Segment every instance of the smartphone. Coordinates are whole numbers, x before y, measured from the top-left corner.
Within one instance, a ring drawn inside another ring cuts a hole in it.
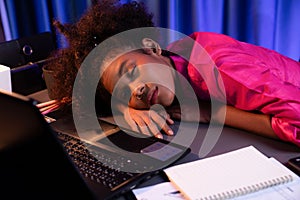
[[[296,157],[289,159],[288,163],[287,164],[290,169],[300,176],[300,156]]]

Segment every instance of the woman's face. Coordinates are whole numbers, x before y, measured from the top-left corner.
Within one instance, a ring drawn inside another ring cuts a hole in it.
[[[147,54],[140,50],[135,50],[122,55],[113,61],[104,72],[102,78],[102,82],[105,88],[116,98],[126,104],[130,107],[138,109],[149,109],[152,105],[157,104],[164,106],[169,106],[173,102],[175,94],[174,74],[174,70],[170,61],[169,58],[160,55],[152,54]]]

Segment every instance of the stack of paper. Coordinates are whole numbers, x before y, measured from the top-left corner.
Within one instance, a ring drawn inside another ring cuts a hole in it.
[[[212,157],[168,168],[164,170],[167,175],[174,186],[188,199],[227,199],[236,197],[261,190],[281,184],[289,182],[298,177],[291,171],[273,158],[268,158],[252,146],[249,146],[238,150]]]
[[[290,170],[273,158],[269,158],[267,157],[252,146],[250,146],[220,155],[171,167],[164,170],[171,182],[182,194],[187,199],[228,199],[246,195],[247,194],[265,190],[267,188],[271,188],[277,185],[282,185],[297,179],[299,181],[299,177]]]

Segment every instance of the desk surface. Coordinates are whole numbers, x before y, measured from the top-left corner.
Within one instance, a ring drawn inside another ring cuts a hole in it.
[[[240,148],[252,145],[255,147],[267,156],[277,158],[281,163],[286,164],[288,160],[292,158],[300,155],[300,148],[293,144],[288,143],[260,136],[241,130],[224,126],[221,130],[221,133],[215,145],[212,145],[212,149],[204,156],[207,157],[212,156],[220,154]],[[192,152],[192,154],[183,161],[187,161],[195,159],[195,156],[199,155],[199,151],[201,147],[206,134],[209,127],[207,124],[197,124],[197,131],[195,136],[190,145]],[[172,127],[176,129],[179,125],[184,127],[184,134],[192,133],[195,128],[195,124],[191,123],[176,123],[174,127]],[[46,91],[41,91],[29,96],[39,101],[47,101],[49,98]],[[144,184],[145,185],[153,184],[162,180],[161,178],[157,177]],[[170,140],[173,138],[165,135],[165,139]]]
[[[267,156],[276,158],[278,160],[283,163],[286,163],[289,159],[300,155],[300,148],[293,144],[288,143],[260,136],[241,130],[224,126],[217,142],[211,150],[206,156],[211,156],[216,155],[237,149],[243,147],[247,146],[252,145],[262,152]],[[194,139],[191,145],[191,149],[193,153],[199,155],[199,151],[201,147],[204,138],[207,132],[208,128],[208,124],[199,124],[197,134]],[[41,102],[49,100],[46,89],[36,93],[29,96]],[[196,126],[189,123],[182,124],[185,128],[185,134],[191,133]],[[165,136],[164,138],[168,140],[172,138]]]

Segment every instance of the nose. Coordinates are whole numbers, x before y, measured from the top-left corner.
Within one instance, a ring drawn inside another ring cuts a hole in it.
[[[145,92],[145,84],[140,84],[134,89],[133,94],[138,100],[141,100],[142,99]]]

